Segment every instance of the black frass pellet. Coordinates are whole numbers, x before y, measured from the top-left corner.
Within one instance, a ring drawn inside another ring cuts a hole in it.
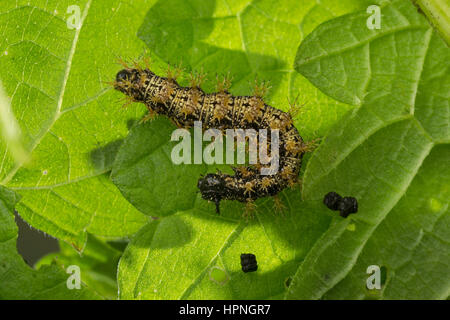
[[[241,260],[242,271],[246,273],[248,272],[252,272],[257,271],[258,267],[257,265],[256,256],[253,254],[241,254],[240,258]]]
[[[356,213],[358,210],[358,205],[357,200],[353,197],[344,197],[339,204],[339,207],[340,215],[345,218],[350,214],[352,213]]]
[[[323,200],[323,202],[329,209],[334,210],[338,210],[339,208],[339,203],[341,202],[342,198],[340,195],[335,192],[330,192],[326,194]]]
[[[340,215],[345,218],[350,214],[358,212],[358,204],[356,198],[352,197],[342,197],[335,192],[328,192],[324,197],[323,202],[330,210],[340,211]]]

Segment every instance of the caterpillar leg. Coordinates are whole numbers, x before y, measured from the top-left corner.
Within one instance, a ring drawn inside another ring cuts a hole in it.
[[[154,112],[150,111],[140,120],[140,123],[144,123],[150,121],[154,119],[156,115]]]
[[[215,202],[216,208],[216,212],[219,216],[220,214],[220,200],[216,199],[214,202]]]
[[[302,192],[302,189],[303,183],[302,179],[298,178],[296,180],[291,182],[288,186],[289,188],[293,190],[298,189],[299,194],[303,193]]]

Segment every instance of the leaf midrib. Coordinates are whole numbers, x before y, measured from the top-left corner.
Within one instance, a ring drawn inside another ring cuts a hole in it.
[[[406,31],[423,30],[427,30],[430,28],[427,26],[416,26],[408,25],[408,26],[397,28],[392,29],[385,33],[380,34],[373,37],[370,37],[365,40],[346,47],[340,49],[335,51],[327,52],[323,54],[310,58],[305,59],[304,57],[302,62],[295,64],[298,66],[302,66],[310,64],[319,60],[323,58],[326,58],[338,55],[346,52],[350,50],[358,48],[370,43],[375,40],[383,38],[397,33]]]
[[[410,113],[405,115],[401,116],[395,118],[390,121],[384,121],[383,125],[375,128],[372,131],[368,132],[368,136],[362,139],[354,145],[349,148],[348,152],[341,156],[337,163],[335,163],[334,167],[323,173],[322,176],[315,180],[316,184],[322,177],[327,175],[341,163],[345,159],[359,146],[371,136],[380,130],[394,123],[411,118],[415,119],[419,126],[430,140],[433,141],[431,137],[428,133],[422,126],[420,122],[415,117],[414,110],[415,112],[415,105],[417,97],[418,89],[422,80],[422,76],[432,37],[433,33],[431,28],[427,28],[428,30],[428,35],[426,36],[427,44],[425,49],[423,53],[423,57],[421,60],[420,70],[415,84],[413,97],[411,97],[412,103]],[[309,172],[308,168],[311,161],[309,161],[305,173],[305,177],[309,176],[308,172]],[[360,109],[358,108],[353,112],[357,113]],[[366,82],[370,83],[370,79]],[[366,110],[370,112],[370,109]],[[303,193],[302,198],[304,199]],[[380,117],[379,119],[383,121]]]
[[[34,141],[31,145],[30,151],[30,155],[34,150],[40,143],[47,133],[58,119],[62,113],[61,110],[64,99],[65,92],[72,65],[73,58],[75,54],[79,38],[79,36],[84,25],[84,22],[88,14],[92,1],[93,0],[88,0],[82,14],[80,22],[80,28],[76,29],[74,37],[65,68],[63,81],[61,86],[60,93],[58,97],[56,109],[53,116],[49,121],[47,125],[43,128]],[[22,162],[17,163],[4,179],[1,182],[1,184],[6,185],[8,184],[20,168],[24,165],[25,161],[20,161]]]
[[[431,141],[427,149],[424,149],[423,155],[421,160],[418,166],[410,176],[410,178],[405,185],[401,192],[397,195],[397,199],[394,201],[392,201],[392,205],[387,206],[384,214],[380,216],[379,220],[376,224],[372,226],[371,231],[365,235],[365,238],[362,245],[358,248],[356,254],[352,256],[351,263],[344,269],[337,273],[333,280],[328,283],[324,283],[323,282],[325,289],[316,296],[310,298],[315,299],[319,299],[322,297],[333,288],[353,269],[357,262],[361,252],[363,251],[367,242],[375,231],[380,225],[404,195],[405,194],[414,178],[433,148],[434,145]],[[311,252],[314,252],[315,247],[321,245],[320,252],[316,255],[320,256],[323,251],[335,242],[336,237],[340,237],[340,233],[334,237],[334,241],[327,242],[325,246],[320,243],[320,239],[317,241],[307,256],[304,261],[307,260]],[[296,294],[291,290],[288,289],[286,293],[286,297],[291,294],[295,297]],[[328,233],[326,232],[323,237]],[[363,222],[367,221],[361,220]],[[349,221],[344,221],[343,223]]]

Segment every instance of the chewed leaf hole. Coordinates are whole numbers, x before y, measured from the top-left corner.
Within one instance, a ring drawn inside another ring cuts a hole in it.
[[[288,288],[292,282],[292,277],[289,277],[285,279],[284,284],[286,288]]]
[[[219,267],[216,266],[211,268],[209,275],[210,280],[217,283],[221,285],[225,285],[230,279],[230,278],[226,271]]]

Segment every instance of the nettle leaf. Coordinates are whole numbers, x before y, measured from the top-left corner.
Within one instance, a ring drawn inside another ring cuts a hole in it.
[[[315,241],[327,228],[330,220],[327,210],[316,201],[303,203],[297,196],[298,190],[289,190],[282,193],[281,197],[287,207],[282,214],[273,213],[273,204],[271,199],[257,201],[257,213],[253,219],[241,219],[242,210],[234,202],[224,206],[222,216],[215,215],[213,206],[198,197],[191,209],[180,211],[167,217],[157,219],[140,230],[132,240],[120,260],[118,273],[119,289],[119,298],[125,299],[266,299],[284,292],[286,282]],[[240,259],[240,253],[254,253],[258,262],[258,271],[254,273],[242,273]]]
[[[319,24],[336,16],[364,8],[374,2],[367,0],[346,0],[337,2],[332,0],[318,1],[306,0],[302,1],[290,0],[280,3],[273,0],[254,1],[250,0],[222,1],[182,0],[160,0],[150,7],[137,34],[156,56],[173,64],[180,64],[188,70],[201,71],[205,72],[210,80],[201,86],[208,91],[214,91],[216,74],[223,75],[229,74],[233,79],[231,91],[234,95],[248,95],[252,93],[255,81],[269,80],[271,88],[265,100],[274,107],[285,110],[289,107],[289,100],[304,104],[303,112],[297,118],[295,122],[303,137],[308,140],[325,134],[333,123],[352,107],[329,98],[311,85],[305,78],[293,70],[295,53],[301,40]]]
[[[281,196],[287,209],[282,215],[274,214],[273,199],[262,199],[257,202],[256,217],[247,221],[241,218],[244,208],[240,203],[226,201],[222,203],[222,216],[216,216],[214,206],[200,198],[196,186],[200,173],[216,170],[214,166],[196,165],[173,165],[170,155],[174,144],[169,141],[175,127],[162,118],[134,126],[120,148],[113,166],[112,179],[126,198],[145,214],[155,217],[154,221],[142,228],[133,238],[120,261],[118,275],[120,299],[198,299],[213,298],[264,299],[281,297],[298,265],[316,240],[329,226],[331,215],[320,201],[301,202],[298,189],[284,191]],[[231,90],[232,94],[251,94],[254,78],[270,80],[272,87],[267,100],[272,106],[287,110],[287,97],[294,98],[300,93],[301,101],[309,103],[296,122],[301,134],[308,139],[322,134],[351,107],[328,98],[292,69],[294,54],[303,37],[320,23],[332,17],[366,7],[367,1],[345,1],[338,4],[332,1],[304,1],[300,7],[297,1],[276,2],[272,1],[238,1],[228,6],[225,2],[185,1],[158,1],[148,12],[138,34],[156,55],[164,61],[179,63],[191,70],[202,70],[213,78],[216,72],[226,74],[229,70],[234,79]],[[240,264],[240,253],[255,253],[259,264],[258,273],[243,274]],[[213,91],[213,82],[205,83],[206,91]]]
[[[194,165],[177,165],[172,162],[171,157],[172,148],[179,142],[171,142],[171,134],[176,128],[170,121],[161,117],[151,122],[135,126],[125,140],[116,157],[111,177],[126,198],[143,213],[153,216],[162,216],[186,209],[192,208],[198,190],[196,181],[206,170],[206,164]]]
[[[381,29],[369,30],[366,26],[367,13],[356,13],[329,21],[320,26],[301,44],[296,60],[296,69],[327,94],[347,102],[361,103],[361,107],[353,111],[332,130],[310,159],[304,177],[304,200],[319,200],[330,191],[358,198],[359,212],[345,219],[336,221],[314,246],[298,269],[287,294],[287,298],[304,299],[330,298],[445,299],[449,295],[450,283],[448,276],[450,261],[448,240],[450,221],[448,206],[450,197],[448,185],[450,180],[448,168],[449,149],[450,50],[409,1],[394,1],[381,9]],[[370,265],[378,265],[384,274],[381,290],[366,289],[367,269]]]
[[[0,299],[4,300],[17,299],[98,299],[102,298],[83,284],[81,289],[68,289],[66,282],[69,276],[63,269],[55,265],[44,266],[38,270],[35,270],[26,265],[23,259],[18,253],[16,249],[16,245],[18,228],[14,221],[13,210],[20,198],[15,192],[0,185],[0,277],[1,281],[0,292]]]
[[[256,211],[253,218],[243,219],[244,206],[234,201],[221,201],[221,216],[216,214],[214,204],[201,199],[197,191],[197,184],[200,174],[215,170],[215,166],[197,165],[174,165],[170,157],[174,143],[169,140],[174,127],[167,119],[160,118],[134,127],[118,152],[112,173],[112,178],[127,199],[143,212],[154,217],[154,221],[142,228],[133,238],[120,261],[118,275],[120,299],[164,299],[245,298],[269,298],[285,291],[285,283],[316,240],[328,227],[331,219],[328,211],[320,201],[302,202],[297,188],[282,192],[281,199],[285,206],[283,213],[276,213],[273,199],[261,199],[256,202]],[[260,267],[256,275],[245,274],[241,271],[240,254],[247,252],[255,253]]]
[[[141,116],[142,111],[136,108],[121,109],[117,101],[119,96],[105,82],[113,80],[115,74],[120,67],[115,64],[119,55],[137,57],[143,52],[144,46],[134,35],[144,17],[146,1],[101,1],[83,0],[75,1],[4,1],[0,9],[0,62],[1,78],[6,92],[11,98],[12,110],[20,125],[25,151],[31,153],[31,160],[27,162],[15,162],[4,142],[0,144],[1,159],[0,178],[1,183],[21,194],[23,200],[16,206],[20,214],[31,225],[69,243],[81,250],[85,243],[88,232],[104,238],[126,237],[136,231],[149,220],[126,201],[105,174],[110,170],[115,152],[128,131],[127,121]],[[68,24],[77,24],[77,17],[80,28],[69,28]]]

